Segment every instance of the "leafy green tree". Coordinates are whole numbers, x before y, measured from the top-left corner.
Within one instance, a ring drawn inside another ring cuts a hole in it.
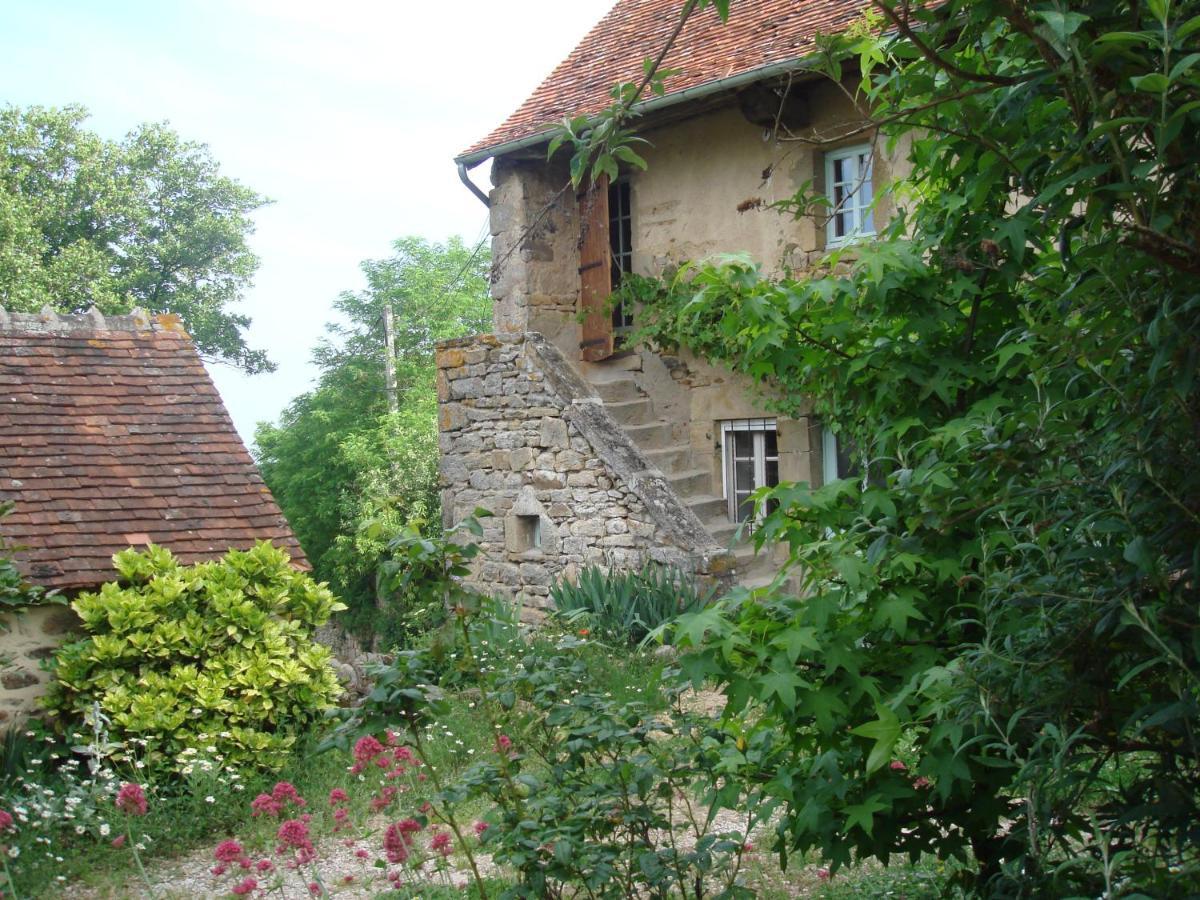
[[[204,145],[187,142],[164,124],[141,125],[120,142],[106,141],[83,126],[88,113],[80,106],[0,109],[0,306],[12,311],[36,311],[47,305],[62,312],[81,312],[94,305],[103,313],[124,313],[135,307],[178,314],[203,353],[255,373],[273,368],[263,351],[248,348],[243,336],[250,319],[231,311],[258,265],[246,242],[254,227],[249,215],[265,203],[264,198],[222,174]]]
[[[1183,896],[1200,888],[1200,398],[1195,382],[1200,355],[1200,97],[1200,2],[1098,0],[1067,5],[957,0],[926,6],[875,0],[875,17],[825,47],[825,72],[838,81],[853,62],[864,72],[858,95],[887,147],[907,146],[913,172],[893,198],[901,211],[874,241],[835,252],[827,269],[770,282],[747,260],[685,267],[651,304],[645,333],[663,344],[681,344],[782,388],[781,410],[800,413],[803,397],[868,463],[862,475],[823,486],[781,484],[756,538],[786,544],[804,596],[736,594],[682,622],[677,642],[695,649],[683,662],[695,678],[717,677],[728,691],[727,721],[739,734],[728,768],[767,766],[775,772],[767,793],[779,799],[779,851],[819,849],[836,867],[856,856],[922,855],[973,858],[983,891],[1003,896],[1127,895]],[[800,214],[828,214],[822,198],[802,192],[792,206]]]
[[[376,569],[389,541],[412,518],[438,521],[437,440],[434,346],[440,340],[487,330],[491,315],[488,291],[488,258],[481,248],[467,248],[456,237],[443,244],[407,237],[396,242],[394,256],[362,264],[368,283],[364,291],[343,293],[333,304],[343,321],[328,325],[329,336],[316,347],[313,357],[322,371],[316,388],[294,399],[277,424],[261,424],[256,433],[257,456],[264,476],[321,579],[330,581],[355,612],[374,609]],[[382,312],[387,304],[394,310],[398,411],[389,414],[385,390]]]

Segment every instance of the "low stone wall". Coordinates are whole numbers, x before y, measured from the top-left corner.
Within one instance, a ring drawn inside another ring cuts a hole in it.
[[[52,656],[57,647],[71,636],[79,626],[79,620],[68,606],[47,605],[30,608],[21,613],[5,615],[0,637],[0,732],[19,723],[38,710],[37,699],[45,694],[50,680],[50,673],[42,668],[43,662]]]
[[[733,570],[733,557],[710,537],[692,511],[682,505],[662,473],[653,467],[604,408],[592,389],[539,333],[463,338],[438,345],[437,357],[443,517],[447,528],[481,506],[495,516],[484,520],[480,554],[470,580],[478,589],[522,598],[533,615],[547,608],[550,585],[560,578],[572,579],[583,565],[594,564],[617,569],[637,568],[650,560],[680,567],[704,580],[725,580]]]

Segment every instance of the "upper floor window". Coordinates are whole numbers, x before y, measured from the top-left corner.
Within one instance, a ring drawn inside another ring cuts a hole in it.
[[[618,288],[624,275],[632,271],[632,220],[630,183],[624,179],[610,183],[608,191],[609,236],[611,252],[612,290]],[[612,311],[612,323],[615,332],[619,333],[633,327],[633,310],[625,308],[624,304],[616,303]]]
[[[835,433],[827,427],[822,427],[821,433],[822,443],[822,484],[828,484],[837,480],[851,477],[857,474],[859,468],[856,461],[853,457],[849,447],[844,441],[840,441]]]
[[[831,207],[831,217],[827,226],[827,247],[841,246],[861,236],[875,233],[871,207],[873,200],[872,169],[872,149],[870,145],[861,145],[828,152],[825,157],[825,180]]]

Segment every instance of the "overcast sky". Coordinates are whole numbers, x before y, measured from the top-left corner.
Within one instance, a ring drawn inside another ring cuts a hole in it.
[[[275,201],[256,215],[257,230],[251,241],[262,265],[240,308],[254,319],[248,342],[267,351],[280,368],[272,375],[245,376],[225,366],[209,367],[239,429],[249,443],[256,421],[274,420],[288,401],[313,383],[309,356],[339,291],[362,287],[359,262],[388,255],[391,241],[410,234],[440,241],[455,233],[472,243],[483,233],[487,210],[459,181],[451,158],[507,117],[612,4],[613,0],[346,0],[337,3],[284,0],[1,0],[0,5],[0,104],[85,105],[93,115],[88,125],[106,137],[119,138],[140,122],[168,120],[183,137],[207,143],[225,172]],[[472,174],[487,189],[485,168]]]

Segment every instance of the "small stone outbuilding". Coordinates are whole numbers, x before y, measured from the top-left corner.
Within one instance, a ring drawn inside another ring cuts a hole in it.
[[[240,438],[193,344],[174,316],[150,317],[138,310],[128,316],[11,313],[0,311],[0,503],[12,503],[13,510],[0,524],[5,541],[15,548],[18,567],[29,581],[67,596],[113,579],[112,554],[151,543],[166,547],[186,564],[220,557],[232,548],[245,549],[264,539],[289,551],[295,566],[308,569],[304,554]],[[50,676],[40,665],[77,623],[66,606],[47,605],[8,619],[0,636],[0,724],[30,710]]]

